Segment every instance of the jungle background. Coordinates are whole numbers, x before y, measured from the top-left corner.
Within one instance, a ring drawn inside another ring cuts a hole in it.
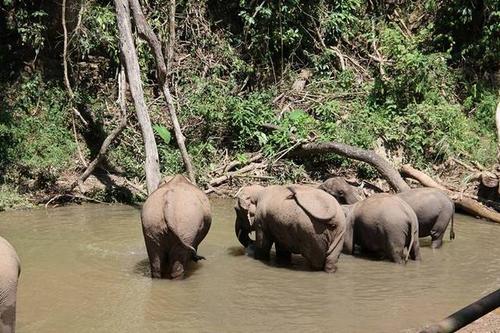
[[[173,56],[168,63],[168,81],[199,185],[218,193],[214,180],[229,172],[228,166],[251,165],[248,172],[233,176],[225,186],[235,186],[245,182],[314,182],[333,174],[373,180],[379,175],[368,165],[331,153],[306,156],[291,153],[298,142],[334,141],[376,151],[397,166],[408,163],[436,177],[461,186],[469,181],[474,170],[492,170],[497,160],[495,109],[499,99],[500,65],[500,4],[499,0],[339,1],[177,0],[175,8],[175,39]],[[97,153],[106,137],[120,121],[118,98],[118,74],[120,70],[119,37],[113,0],[66,0],[68,76],[74,95],[70,96],[64,82],[64,41],[60,1],[26,0],[0,0],[0,210],[46,202],[65,191]],[[111,146],[105,158],[87,181],[80,199],[114,202],[133,202],[144,199],[144,148],[141,133],[132,103],[128,97],[127,125]],[[154,58],[146,43],[136,38],[143,85],[158,148],[162,175],[182,173],[184,168],[157,80]],[[148,0],[141,3],[145,15],[167,51],[169,38],[168,1]]]

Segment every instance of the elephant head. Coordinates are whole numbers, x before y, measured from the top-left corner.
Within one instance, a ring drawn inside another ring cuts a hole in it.
[[[244,186],[236,193],[236,203],[234,207],[236,212],[235,231],[237,237],[241,244],[246,247],[254,243],[253,242],[248,235],[255,229],[253,225],[255,218],[255,213],[259,195],[263,191],[264,187],[259,185]]]
[[[334,177],[328,179],[318,187],[333,196],[342,204],[353,204],[361,200],[360,196],[356,192],[355,188],[346,182],[344,178],[340,177]]]

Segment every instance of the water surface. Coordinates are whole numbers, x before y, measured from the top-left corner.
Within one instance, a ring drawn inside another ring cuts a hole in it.
[[[342,255],[335,275],[309,271],[303,260],[295,257],[293,267],[284,268],[254,260],[245,254],[234,235],[234,214],[232,200],[212,200],[214,217],[211,230],[198,250],[207,260],[193,265],[188,279],[182,281],[150,280],[138,210],[132,207],[117,205],[87,205],[0,213],[0,233],[14,245],[22,261],[22,269],[18,297],[18,332],[271,332],[413,332],[420,327],[446,316],[459,308],[500,287],[500,225],[482,222],[472,218],[458,215],[455,222],[457,238],[452,242],[446,241],[442,249],[433,251],[429,246],[431,241],[421,240],[423,262],[399,265]]]

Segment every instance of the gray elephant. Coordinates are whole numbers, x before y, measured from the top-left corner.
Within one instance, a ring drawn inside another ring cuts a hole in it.
[[[288,186],[274,186],[264,187],[256,185],[242,188],[238,193],[235,208],[237,215],[235,228],[238,238],[243,245],[249,245],[248,232],[254,230],[256,234],[255,245],[255,257],[261,259],[268,259],[272,245],[275,244],[277,259],[289,261],[292,253],[301,254],[309,263],[313,269],[332,273],[336,271],[336,264],[342,249],[345,230],[345,218],[341,208],[335,199],[323,191],[309,187],[296,185]]]
[[[404,200],[413,209],[417,216],[419,224],[419,237],[424,237],[431,236],[432,240],[431,248],[438,248],[442,246],[442,240],[449,222],[451,221],[450,239],[455,239],[453,215],[454,217],[454,203],[445,193],[437,189],[431,188],[415,188],[395,195]],[[347,183],[343,178],[335,177],[327,180],[319,187],[331,194],[341,203],[352,204],[360,200],[355,188]]]
[[[10,243],[0,236],[0,256],[2,259],[2,268],[0,272],[0,332],[5,333],[10,333],[15,332],[16,314],[16,299],[18,278],[20,274],[20,261],[15,250]]]
[[[346,215],[346,229],[343,252],[349,254],[354,254],[355,245],[360,246],[362,253],[371,255],[383,259],[388,259],[397,263],[406,262],[409,257],[414,260],[420,260],[420,253],[418,235],[418,223],[416,215],[409,205],[399,198],[394,196],[382,195],[378,196],[374,196],[354,204],[343,206],[344,211]]]
[[[211,213],[210,204],[206,195],[181,174],[168,178],[150,195],[144,204],[141,213],[142,227],[151,269],[152,278],[160,278],[183,279],[187,265],[190,260],[197,261],[204,258],[197,254],[197,247],[208,233],[211,223]]]

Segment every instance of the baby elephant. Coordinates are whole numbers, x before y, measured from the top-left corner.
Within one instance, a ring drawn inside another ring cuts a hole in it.
[[[244,245],[248,245],[250,241],[247,234],[254,229],[256,234],[255,247],[255,258],[268,259],[272,245],[275,244],[277,259],[289,261],[292,253],[303,255],[310,264],[313,269],[332,273],[336,271],[336,264],[342,249],[345,229],[345,219],[341,207],[333,197],[320,190],[299,185],[287,186],[270,186],[266,188],[256,185],[241,188],[237,197],[237,203],[235,207],[237,215],[235,230],[240,241]]]
[[[16,315],[16,303],[17,285],[20,272],[20,261],[15,250],[10,243],[5,240],[4,238],[0,237],[0,255],[1,259],[0,278],[0,332],[5,333],[12,333],[15,331]]]
[[[395,195],[404,200],[416,213],[419,224],[419,237],[424,237],[431,236],[432,240],[432,248],[438,248],[442,246],[442,241],[446,229],[451,219],[450,240],[455,238],[453,218],[454,214],[454,204],[446,194],[438,189],[430,188],[415,188]],[[327,180],[319,187],[334,196],[340,203],[353,204],[361,200],[354,187],[350,185],[341,177],[335,177]]]
[[[206,195],[182,175],[167,178],[148,198],[144,204],[141,213],[142,227],[151,269],[152,278],[160,278],[183,279],[187,265],[190,260],[197,261],[204,258],[197,255],[197,248],[208,232],[211,224],[211,215],[210,204]]]
[[[420,255],[418,235],[418,225],[417,218],[411,207],[402,200],[394,196],[376,196],[357,202],[355,205],[343,206],[346,213],[346,231],[343,251],[348,254],[353,254],[355,245],[359,245],[363,253],[370,254],[380,258],[385,258],[397,263],[406,262],[409,257],[414,260],[420,260]]]

